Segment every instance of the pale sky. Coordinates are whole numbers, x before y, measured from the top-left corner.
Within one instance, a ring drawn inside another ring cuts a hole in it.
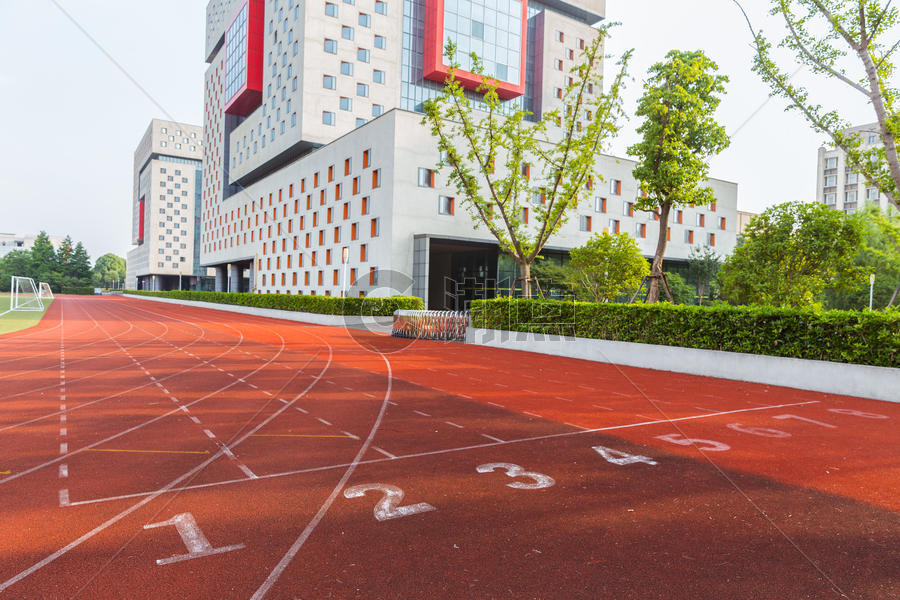
[[[51,0],[0,0],[0,112],[4,119],[0,149],[0,232],[31,233],[44,229],[52,235],[69,235],[84,242],[93,260],[109,251],[124,256],[130,246],[133,152],[151,118],[158,117],[202,125],[205,0],[56,0],[149,95],[118,69]],[[751,70],[751,39],[742,15],[731,0],[607,0],[607,19],[623,23],[606,47],[616,55],[626,48],[635,47],[625,107],[633,115],[647,68],[674,48],[685,50],[703,49],[731,79],[717,117],[733,137],[731,146],[711,162],[711,176],[739,183],[738,208],[755,212],[787,200],[814,201],[816,151],[825,139],[811,131],[804,120],[777,98],[766,103],[768,90]],[[854,124],[875,120],[862,95],[837,86],[816,86],[812,88],[840,108]],[[777,34],[782,24],[767,15],[768,3],[761,0],[742,0],[756,27]],[[625,148],[636,140],[637,119],[630,119],[610,148],[612,154],[625,157]],[[795,79],[803,84],[812,81],[803,70]],[[789,73],[798,65],[782,62]]]

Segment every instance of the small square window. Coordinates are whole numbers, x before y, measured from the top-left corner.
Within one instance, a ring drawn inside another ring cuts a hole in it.
[[[374,44],[376,48],[381,49],[386,49],[386,40],[385,36],[376,35],[374,39]]]
[[[360,13],[358,19],[358,25],[365,27],[371,27],[371,19],[370,15],[364,13]]]
[[[358,48],[357,59],[362,62],[369,63],[370,61],[370,50],[363,48]]]
[[[351,76],[353,75],[353,64],[349,62],[341,62],[340,70],[341,74]]]
[[[352,99],[347,97],[340,97],[340,109],[346,111],[352,111]]]
[[[338,7],[335,3],[326,2],[325,7],[325,13],[327,16],[336,17],[338,16]]]
[[[387,7],[386,2],[380,0],[376,0],[375,5],[375,12],[382,15],[387,15]]]
[[[324,44],[324,50],[326,53],[337,54],[337,41],[329,39],[325,39]],[[269,86],[269,95],[271,95],[271,86]]]
[[[368,97],[369,93],[369,89],[368,84],[362,83],[357,83],[356,88],[356,95],[363,97]]]
[[[333,90],[336,89],[336,77],[329,75],[323,75],[323,86],[325,89],[329,89]]]
[[[373,104],[372,109],[372,115],[373,117],[377,117],[383,114],[384,109],[383,105],[375,104]]]
[[[373,80],[375,83],[384,84],[385,82],[385,72],[381,70],[373,70]]]
[[[341,36],[343,39],[352,40],[354,39],[354,31],[352,27],[346,26],[342,26],[341,32]]]
[[[484,39],[484,24],[481,22],[472,19],[471,24],[471,37],[478,39]]]
[[[439,214],[444,215],[454,215],[454,198],[445,196],[439,196]]]
[[[323,124],[334,126],[335,122],[335,113],[328,111],[323,111],[322,116],[322,120]]]

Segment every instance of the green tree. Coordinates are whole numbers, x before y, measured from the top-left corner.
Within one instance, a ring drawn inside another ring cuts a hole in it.
[[[640,182],[641,196],[636,199],[636,209],[656,213],[660,225],[657,246],[652,263],[647,301],[652,303],[659,300],[669,216],[673,207],[688,205],[707,205],[715,200],[711,187],[703,185],[708,176],[708,158],[727,147],[729,141],[725,129],[715,121],[714,114],[728,78],[717,73],[718,66],[701,51],[688,52],[673,50],[666,55],[666,60],[651,66],[637,112],[644,120],[638,130],[643,139],[628,149],[628,153],[636,157],[638,162],[633,171],[634,177]]]
[[[10,291],[11,276],[20,276],[31,277],[34,272],[34,268],[33,253],[29,250],[12,250],[2,257],[0,257],[0,291],[6,292]]]
[[[103,287],[110,287],[114,285],[118,282],[123,282],[126,274],[126,263],[125,259],[112,253],[107,253],[98,258],[94,266],[93,273],[94,283]]]
[[[744,233],[744,244],[736,249],[725,261],[719,274],[720,292],[724,299],[734,304],[763,304],[794,307],[815,305],[820,299],[822,292],[829,287],[845,289],[849,286],[857,285],[862,275],[854,260],[861,247],[862,233],[859,220],[818,203],[788,202],[769,208],[751,221]]]
[[[869,299],[869,274],[876,274],[873,292],[873,308],[888,306],[893,298],[896,288],[896,282],[900,280],[900,217],[890,217],[882,213],[878,207],[870,206],[853,216],[860,222],[863,238],[861,247],[854,258],[854,263],[862,273],[861,280],[845,289],[831,287],[825,291],[825,305],[829,308],[849,310],[860,310],[868,307]]]
[[[612,301],[626,293],[635,290],[649,271],[649,265],[641,253],[636,241],[625,233],[612,234],[604,233],[594,235],[583,245],[572,250],[570,265],[574,276],[573,280],[578,298],[600,302]]]
[[[68,274],[72,280],[74,285],[83,286],[90,285],[92,273],[91,260],[81,241],[78,241],[72,252]]]
[[[573,276],[571,266],[540,254],[531,266],[531,274],[545,296],[574,296],[574,291],[572,283]]]
[[[672,296],[672,300],[674,304],[681,304],[690,305],[694,304],[695,298],[695,290],[680,274],[673,272],[667,272],[666,276]]]
[[[32,262],[32,269],[28,276],[33,278],[37,281],[47,281],[53,279],[54,274],[58,271],[55,251],[48,235],[42,230],[36,238],[34,244],[30,250]]]
[[[777,64],[772,55],[772,43],[746,19],[755,43],[754,71],[770,86],[772,93],[787,100],[789,108],[799,111],[815,130],[830,137],[836,146],[846,152],[848,163],[863,176],[869,185],[878,188],[896,207],[900,208],[900,162],[896,143],[900,128],[894,58],[900,44],[896,39],[896,27],[900,21],[900,13],[890,0],[773,0],[771,13],[784,19],[786,33],[779,45],[792,53],[796,61],[808,67],[813,74],[826,81],[837,83],[858,93],[859,106],[871,105],[883,145],[863,147],[861,137],[843,132],[851,124],[834,108],[826,108],[810,97],[808,90],[794,82]],[[822,97],[820,101],[831,102],[833,97]]]
[[[621,93],[631,51],[621,57],[617,75],[608,83],[603,80],[603,42],[611,26],[603,24],[592,42],[582,51],[581,60],[569,71],[571,84],[563,90],[562,110],[546,111],[539,122],[528,121],[529,112],[502,104],[494,80],[484,75],[480,59],[472,53],[473,70],[482,80],[477,92],[483,95],[477,107],[454,74],[458,68],[455,45],[448,41],[446,50],[451,66],[443,91],[437,98],[425,102],[423,124],[428,124],[444,158],[437,168],[449,167],[449,180],[477,226],[485,226],[498,241],[500,248],[516,260],[523,283],[523,296],[530,297],[531,265],[552,235],[563,225],[592,184],[596,158],[610,137],[618,131],[618,119],[623,115]]]
[[[691,248],[688,259],[688,271],[690,278],[694,280],[698,304],[702,305],[704,293],[710,296],[714,286],[714,281],[722,263],[721,259],[717,253],[707,246],[701,247],[695,246]]]

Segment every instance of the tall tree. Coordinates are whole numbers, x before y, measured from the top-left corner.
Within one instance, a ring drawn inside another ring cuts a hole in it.
[[[817,203],[788,202],[769,208],[751,221],[744,233],[744,244],[738,247],[725,261],[719,273],[720,293],[728,301],[735,304],[759,304],[781,306],[811,306],[819,303],[823,290],[829,287],[844,289],[857,285],[863,275],[862,271],[853,261],[861,247],[862,235],[860,220]]]
[[[722,261],[717,253],[707,246],[700,247],[694,246],[691,250],[688,257],[688,272],[690,276],[694,281],[696,289],[698,304],[702,305],[703,296],[710,293],[711,285],[714,280],[721,266]]]
[[[501,104],[495,80],[484,75],[480,59],[472,54],[473,70],[482,79],[477,91],[482,97],[477,107],[454,74],[458,68],[455,44],[448,42],[446,52],[452,65],[442,92],[437,98],[425,102],[423,123],[428,123],[444,158],[437,168],[449,167],[449,179],[477,226],[485,226],[498,241],[500,248],[512,256],[517,263],[525,297],[530,297],[531,265],[547,242],[566,221],[593,184],[596,157],[604,148],[605,143],[618,132],[618,120],[623,115],[621,93],[631,52],[626,52],[619,61],[617,75],[609,83],[602,80],[603,42],[609,31],[610,25],[603,25],[581,54],[581,61],[570,70],[570,83],[563,92],[560,109],[545,112],[539,122],[528,121],[529,112]]]
[[[71,277],[78,282],[77,285],[90,285],[90,280],[92,272],[91,261],[89,255],[80,240],[75,246],[72,253],[69,272]]]
[[[32,260],[32,271],[28,276],[33,278],[38,281],[46,281],[56,286],[59,271],[56,253],[48,235],[42,230],[36,238],[34,243],[30,251]]]
[[[792,53],[796,61],[809,67],[812,73],[825,80],[838,83],[856,92],[861,105],[871,105],[883,146],[863,146],[861,137],[843,132],[851,125],[836,108],[827,108],[818,103],[832,101],[832,97],[813,99],[805,88],[795,83],[777,64],[772,55],[772,43],[746,19],[755,43],[754,71],[770,86],[772,93],[787,100],[789,107],[800,112],[816,131],[826,135],[847,154],[847,162],[863,176],[869,185],[878,188],[896,207],[900,209],[900,161],[898,157],[897,138],[900,133],[900,119],[894,58],[900,43],[896,38],[896,27],[900,21],[900,13],[890,0],[773,0],[771,13],[783,17],[787,33],[778,44]]]
[[[626,233],[612,234],[605,233],[594,235],[583,245],[570,251],[570,266],[574,274],[573,280],[579,298],[600,302],[606,302],[614,300],[623,294],[635,289],[649,272],[648,263],[641,253],[636,241]]]
[[[11,278],[14,276],[34,277],[34,264],[32,251],[28,250],[12,250],[0,258],[0,291],[5,292],[10,291]]]
[[[126,263],[125,259],[112,253],[107,253],[98,258],[93,269],[95,283],[102,286],[107,287],[114,285],[118,282],[124,281],[126,274]]]
[[[725,90],[726,76],[717,74],[718,66],[701,51],[684,51],[672,50],[666,56],[666,60],[651,66],[637,112],[644,120],[638,130],[643,139],[628,149],[628,153],[636,157],[638,162],[632,173],[640,183],[641,195],[636,199],[635,208],[656,214],[660,225],[657,246],[652,263],[647,301],[653,303],[659,300],[669,220],[672,208],[685,205],[701,206],[710,204],[715,200],[712,189],[704,184],[708,176],[708,158],[728,147],[729,141],[725,129],[714,120],[714,113]]]

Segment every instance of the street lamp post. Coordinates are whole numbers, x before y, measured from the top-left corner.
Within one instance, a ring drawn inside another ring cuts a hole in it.
[[[873,303],[873,292],[875,277],[874,273],[870,275],[869,280],[870,284],[869,307],[869,311],[872,311]]]

